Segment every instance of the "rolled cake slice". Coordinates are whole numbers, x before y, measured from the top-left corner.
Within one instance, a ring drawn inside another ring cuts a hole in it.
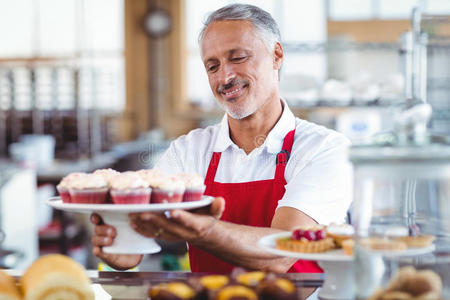
[[[57,254],[54,254],[41,257],[37,260],[29,267],[20,280],[25,300],[73,299],[80,300],[94,300],[94,294],[91,288],[91,283],[83,267],[78,263],[72,259],[66,256]]]
[[[7,274],[3,271],[0,270],[0,300],[20,300],[21,296],[18,288],[16,285],[15,279]]]

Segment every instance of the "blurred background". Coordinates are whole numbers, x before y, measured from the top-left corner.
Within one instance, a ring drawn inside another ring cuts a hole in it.
[[[89,238],[91,229],[85,216],[52,211],[44,202],[55,193],[55,185],[68,173],[78,171],[85,172],[110,167],[120,171],[150,168],[173,139],[194,129],[217,123],[223,114],[213,98],[200,57],[197,36],[208,13],[224,5],[235,2],[254,4],[270,12],[279,24],[285,52],[285,60],[281,73],[281,93],[297,116],[343,132],[355,143],[364,143],[372,134],[392,128],[393,114],[411,99],[427,100],[434,110],[430,126],[433,130],[448,135],[450,131],[450,2],[446,0],[265,0],[243,1],[209,0],[0,0],[0,228],[4,234],[0,250],[0,267],[24,268],[39,255],[58,252],[70,255],[89,268],[97,268],[97,262],[90,254]],[[162,255],[151,255],[140,267],[144,270],[183,268],[184,246],[166,244]]]

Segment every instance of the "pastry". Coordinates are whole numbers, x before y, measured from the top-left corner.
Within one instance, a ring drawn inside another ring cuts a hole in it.
[[[251,287],[258,287],[259,283],[266,277],[266,273],[261,271],[255,271],[253,272],[244,272],[240,274],[236,275],[236,281],[240,283],[241,284]]]
[[[344,241],[352,238],[354,234],[354,227],[348,224],[330,224],[330,225],[326,227],[326,232],[329,237],[333,238],[334,241],[338,247],[342,247],[343,240]]]
[[[181,282],[171,282],[169,283],[165,283],[154,286],[150,289],[149,295],[152,300],[172,300],[195,299],[196,295],[195,291],[192,287],[185,283]]]
[[[117,171],[110,168],[106,169],[99,169],[94,171],[93,174],[101,175],[106,181],[109,187],[111,186],[111,182],[114,177],[120,174],[121,173]]]
[[[345,254],[351,256],[353,255],[354,244],[354,240],[352,239],[348,239],[343,241],[341,246],[342,246],[343,249]]]
[[[431,235],[419,235],[417,236],[403,236],[395,238],[395,240],[403,242],[409,247],[407,248],[415,248],[426,247],[431,245],[435,239],[435,236]]]
[[[417,270],[411,266],[407,266],[400,269],[398,273],[391,279],[386,289],[382,290],[379,290],[370,297],[369,300],[400,300],[404,299],[413,300],[440,300],[443,287],[442,280],[438,274],[431,270]]]
[[[218,300],[257,300],[259,299],[258,295],[255,291],[248,287],[242,285],[234,284],[232,285],[228,285],[222,288],[218,291],[213,299]]]
[[[61,180],[61,181],[56,187],[61,198],[64,203],[71,203],[71,199],[69,189],[74,179],[75,179],[86,174],[87,173],[70,173]]]
[[[157,169],[150,169],[146,170],[141,170],[137,172],[146,182],[152,190],[151,198],[150,203],[165,203],[180,202],[183,200],[183,196],[185,188],[183,181],[174,176],[166,174],[161,171]]]
[[[369,250],[380,251],[403,251],[407,249],[407,244],[401,241],[375,237],[371,237],[369,238],[364,238],[359,241],[361,247],[365,248]]]
[[[3,300],[18,300],[22,299],[18,287],[16,286],[16,282],[14,278],[5,273],[4,271],[0,270],[0,299]]]
[[[294,300],[298,299],[297,291],[295,286],[289,279],[277,277],[272,274],[267,275],[260,283],[258,287],[258,291],[260,296],[260,300],[269,300],[273,299],[286,300]]]
[[[202,197],[205,189],[204,181],[203,178],[198,175],[194,173],[181,173],[176,175],[176,177],[180,179],[184,183],[185,189],[182,202],[195,201],[201,200]]]
[[[94,300],[94,294],[91,288],[91,283],[83,267],[78,263],[69,257],[57,254],[52,254],[37,259],[25,272],[20,281],[25,300],[58,299],[90,300]]]
[[[216,291],[230,283],[230,278],[225,275],[205,275],[207,276],[189,278],[188,281],[189,285],[196,291],[196,300],[207,300],[213,298]]]
[[[168,176],[161,177],[158,182],[153,182],[152,190],[151,203],[167,203],[182,202],[183,198],[184,191],[185,189],[183,181],[174,176],[166,175]]]
[[[111,199],[114,204],[148,204],[150,201],[151,190],[148,186],[146,182],[135,172],[125,172],[118,175],[111,179],[110,184],[111,188],[110,192],[111,196]]]
[[[101,175],[97,174],[84,174],[74,179],[70,185],[69,190],[72,203],[101,204],[107,203],[108,186],[106,181]]]
[[[335,247],[333,239],[327,236],[325,231],[320,227],[319,228],[303,229],[297,229],[293,231],[291,236],[286,238],[280,238],[276,240],[276,244],[278,249],[296,252],[309,253],[313,253],[324,252],[329,250]]]

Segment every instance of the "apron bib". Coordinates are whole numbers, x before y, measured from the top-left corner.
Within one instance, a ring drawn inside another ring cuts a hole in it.
[[[277,155],[276,162],[276,169],[274,179],[263,180],[240,183],[223,183],[215,182],[214,180],[221,156],[221,152],[214,152],[211,159],[206,176],[205,181],[206,188],[205,195],[217,197],[220,196],[224,198],[226,202],[225,208],[221,220],[238,224],[261,227],[270,227],[278,202],[284,195],[286,182],[284,176],[285,168],[293,145],[295,130],[292,130],[285,136],[282,149]],[[189,245],[189,254],[191,269],[194,272],[230,273],[234,266],[196,247]],[[291,268],[288,272],[317,273],[323,272],[315,262],[310,261],[298,260]]]

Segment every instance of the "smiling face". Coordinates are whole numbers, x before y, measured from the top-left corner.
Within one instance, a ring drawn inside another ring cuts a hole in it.
[[[279,101],[278,92],[278,71],[281,66],[282,58],[282,49],[278,42],[271,53],[253,26],[249,21],[238,21],[218,21],[209,25],[204,34],[201,44],[202,57],[208,76],[210,86],[216,98],[220,104],[233,119],[242,119],[251,115],[264,105],[269,100]]]

